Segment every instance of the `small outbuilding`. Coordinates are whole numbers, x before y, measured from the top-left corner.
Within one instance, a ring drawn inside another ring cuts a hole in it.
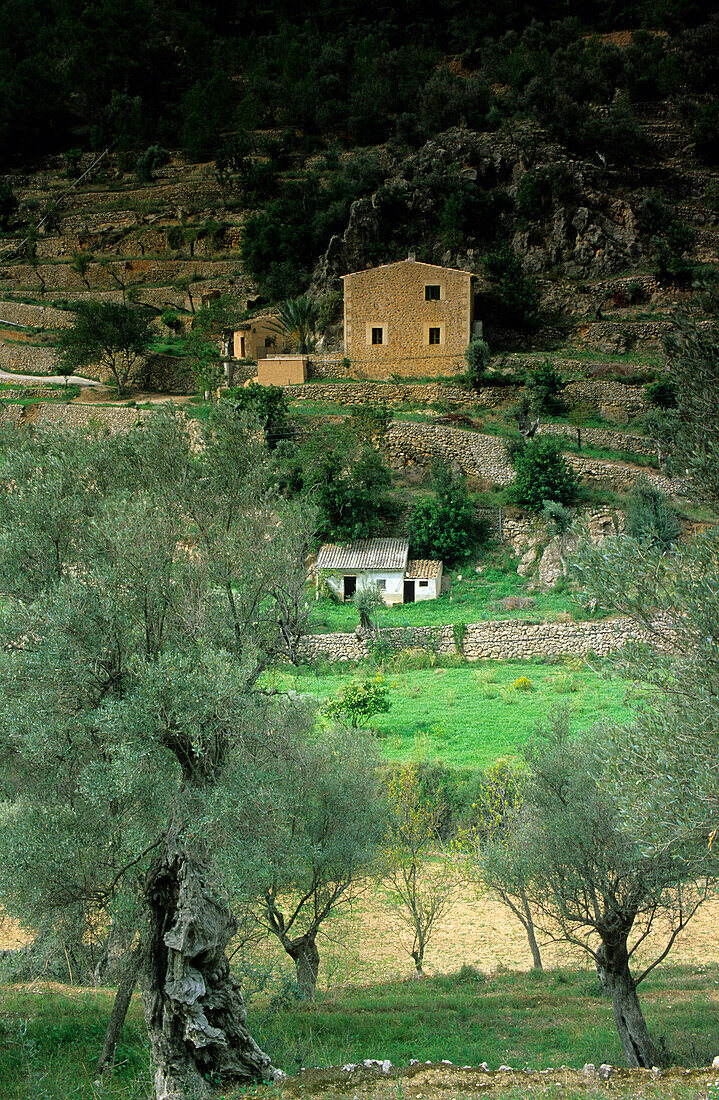
[[[441,593],[442,561],[410,560],[408,539],[378,538],[358,541],[350,544],[322,544],[315,566],[317,582],[324,581],[341,601],[352,599],[358,589],[364,587],[377,587],[386,605],[400,604],[435,598]]]

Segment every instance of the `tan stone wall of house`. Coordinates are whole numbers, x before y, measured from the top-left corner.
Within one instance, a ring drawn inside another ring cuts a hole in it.
[[[359,371],[369,378],[388,378],[395,372],[409,377],[436,376],[454,373],[463,364],[463,353],[470,340],[472,313],[471,273],[408,260],[344,276],[344,325],[346,354]],[[440,286],[440,300],[425,300],[426,285]],[[382,343],[372,343],[372,329],[382,329]],[[429,343],[431,329],[439,338],[439,343]]]
[[[233,356],[238,359],[251,358],[258,360],[283,350],[283,339],[276,329],[270,327],[271,323],[276,323],[275,318],[257,318],[247,323],[248,327],[235,330],[233,338]],[[268,346],[267,340],[271,342]]]

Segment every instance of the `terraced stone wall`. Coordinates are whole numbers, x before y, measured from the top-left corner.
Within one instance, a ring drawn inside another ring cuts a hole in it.
[[[534,657],[585,656],[589,654],[604,656],[621,649],[630,642],[649,641],[649,635],[625,617],[595,622],[532,623],[524,620],[502,620],[465,625],[461,654],[469,661],[525,659]],[[455,656],[458,652],[453,625],[438,627],[390,628],[381,630],[381,641],[394,651],[416,648],[425,649],[440,656]],[[370,645],[355,634],[308,635],[301,643],[300,652],[303,662],[321,658],[332,661],[359,662],[368,656]]]

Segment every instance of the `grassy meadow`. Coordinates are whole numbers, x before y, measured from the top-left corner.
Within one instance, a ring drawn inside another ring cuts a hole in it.
[[[459,570],[452,576],[450,592],[434,600],[380,607],[377,614],[379,628],[445,625],[509,618],[535,621],[569,617],[578,620],[586,618],[586,613],[574,595],[561,582],[555,589],[544,592],[530,589],[528,582],[514,571],[508,571],[493,565],[489,565],[480,572]],[[311,599],[309,633],[352,632],[358,624],[357,610],[353,602],[339,603],[327,598]]]
[[[402,669],[402,653],[380,674],[388,691],[390,712],[372,715],[368,724],[376,733],[381,756],[389,761],[438,760],[452,767],[485,767],[498,758],[517,754],[536,726],[554,709],[568,706],[577,727],[603,720],[626,720],[641,694],[633,684],[616,676],[604,677],[580,660],[544,664],[536,661],[492,661],[415,669]],[[323,700],[334,695],[353,676],[362,679],[373,674],[365,670],[320,672],[305,668],[296,671],[277,673],[270,678],[273,685],[309,694]],[[513,686],[526,679],[530,685]]]
[[[493,1072],[506,1063],[516,1069],[566,1066],[579,1069],[585,1063],[621,1065],[623,1060],[610,1005],[592,972],[559,970],[542,974],[507,972],[488,975],[467,967],[455,973],[413,982],[400,981],[322,995],[314,1004],[296,1004],[288,992],[277,988],[250,1005],[250,1025],[261,1046],[270,1052],[274,1062],[292,1076],[305,1067],[341,1066],[368,1058],[390,1059],[395,1066],[408,1066],[411,1059],[477,1066],[486,1061]],[[139,998],[135,996],[119,1048],[114,1075],[99,1088],[94,1082],[94,1068],[111,1004],[112,993],[56,987],[0,990],[0,1100],[64,1100],[68,1097],[91,1100],[150,1100],[152,1095],[148,1047]],[[719,1045],[719,967],[664,967],[640,987],[649,1025],[671,1061],[680,1065],[709,1065]],[[565,1100],[574,1095],[638,1095],[620,1080],[611,1086],[598,1082],[591,1091],[561,1091]],[[346,1087],[335,1091],[318,1074],[308,1074],[301,1087],[302,1094],[346,1095]],[[685,1082],[679,1090],[657,1091],[650,1095],[695,1098],[715,1095]],[[488,1078],[493,1096],[525,1097],[536,1089],[502,1088],[498,1079]],[[250,1091],[259,1095],[281,1097],[285,1089],[274,1086]],[[403,1080],[394,1078],[387,1096],[403,1097]],[[245,1096],[248,1090],[232,1089],[222,1094],[229,1100]],[[444,1089],[441,1094],[458,1098],[472,1093]],[[551,1092],[560,1093],[556,1085],[546,1080]]]

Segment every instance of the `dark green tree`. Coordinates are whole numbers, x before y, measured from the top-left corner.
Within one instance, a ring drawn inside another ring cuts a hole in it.
[[[488,381],[488,369],[491,356],[489,347],[484,340],[474,339],[465,350],[464,355],[467,365],[467,376],[472,389],[478,392]]]
[[[560,445],[554,438],[546,437],[533,437],[515,456],[515,477],[510,487],[510,496],[514,503],[533,512],[541,512],[546,500],[569,506],[577,496],[577,478],[562,454]]]
[[[408,525],[410,549],[413,556],[421,558],[438,558],[449,564],[465,559],[475,548],[485,533],[483,527],[477,520],[469,496],[464,474],[439,461],[432,465],[432,479],[434,499],[421,501],[412,511]]]
[[[105,301],[79,301],[73,308],[73,324],[61,332],[57,345],[60,359],[72,372],[79,372],[91,366],[97,366],[111,372],[120,396],[124,393],[132,371],[139,360],[147,354],[155,336],[153,323],[155,314],[146,308]]]

